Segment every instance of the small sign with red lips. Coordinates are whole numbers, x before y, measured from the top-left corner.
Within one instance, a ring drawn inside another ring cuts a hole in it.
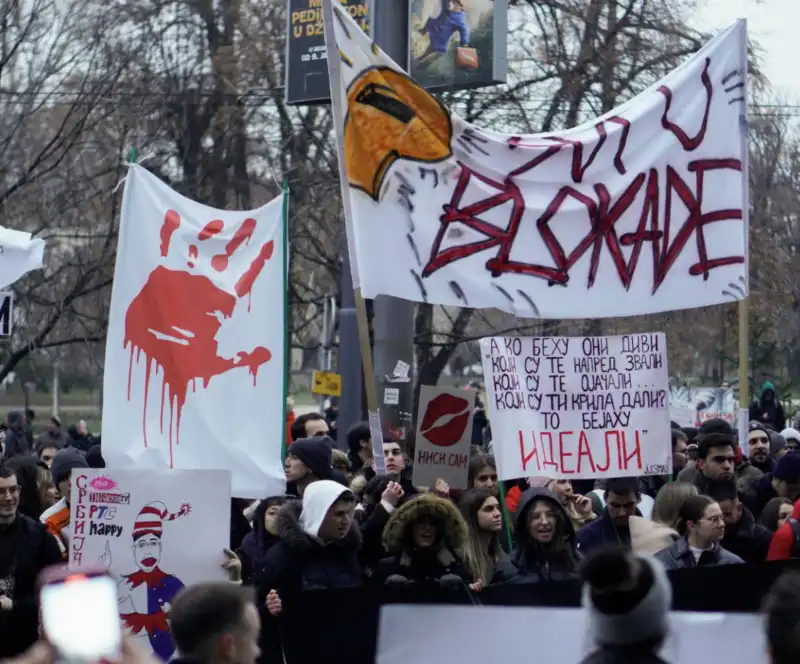
[[[475,391],[442,387],[422,386],[420,393],[416,446],[413,479],[414,485],[434,487],[437,479],[443,479],[452,489],[466,489],[468,482],[468,470],[472,429],[472,420],[476,395]]]

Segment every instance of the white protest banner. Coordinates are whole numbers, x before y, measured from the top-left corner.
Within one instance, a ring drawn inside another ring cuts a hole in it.
[[[253,211],[235,212],[212,209],[179,195],[140,166],[130,166],[125,187],[106,347],[103,402],[103,455],[110,468],[226,469],[232,471],[234,496],[257,499],[286,490],[280,452],[285,432],[285,300],[285,195]]]
[[[4,288],[14,283],[28,272],[41,268],[43,264],[45,241],[41,239],[33,239],[31,233],[0,227],[0,288]]]
[[[519,316],[549,318],[596,318],[635,315],[704,306],[741,299],[747,296],[745,199],[746,99],[742,92],[747,70],[745,22],[738,22],[718,35],[685,63],[638,96],[596,120],[568,130],[536,135],[509,135],[473,126],[448,110],[392,61],[336,2],[324,1],[323,12],[352,279],[366,299],[382,294],[441,305],[502,309]],[[391,247],[392,270],[386,270],[387,247]]]
[[[671,474],[671,435],[668,408],[668,377],[665,336],[661,333],[605,337],[491,337],[480,340],[481,351],[498,473],[503,480],[534,476],[574,479]]]
[[[227,579],[227,572],[220,567],[225,560],[223,549],[229,545],[230,525],[231,475],[229,471],[176,471],[82,469],[73,472],[70,516],[72,527],[68,566],[75,568],[100,564],[107,567],[118,583],[120,615],[124,625],[144,646],[166,661],[172,656],[174,649],[168,626],[168,613],[174,597],[184,586],[199,582]]]
[[[697,423],[697,413],[696,409],[688,406],[670,404],[669,407],[670,420],[682,427],[695,427]]]
[[[413,485],[433,487],[437,479],[442,479],[453,489],[467,489],[473,414],[476,395],[475,391],[422,385],[420,391],[413,477]]]

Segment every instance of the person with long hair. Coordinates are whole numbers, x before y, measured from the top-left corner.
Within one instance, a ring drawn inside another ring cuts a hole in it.
[[[472,582],[486,585],[490,581],[494,568],[505,555],[501,546],[502,518],[502,510],[496,494],[491,490],[485,488],[469,489],[464,493],[459,504],[461,513],[467,525],[467,538],[463,548],[463,560],[472,577]]]
[[[7,465],[15,472],[20,489],[19,498],[19,512],[37,521],[46,507],[39,490],[40,474],[35,456],[18,456],[8,461]]]
[[[671,586],[663,567],[657,560],[649,556],[635,554],[622,545],[600,550],[589,556],[582,565],[581,576],[584,583],[583,605],[588,615],[588,626],[594,648],[581,664],[663,664],[664,660],[658,656],[669,631],[668,616],[672,597]]]
[[[723,548],[720,543],[725,533],[725,524],[723,512],[719,504],[706,495],[698,495],[687,498],[680,511],[680,520],[678,526],[680,537],[674,544],[658,552],[656,556],[664,565],[669,570],[743,563],[740,557]]]
[[[758,520],[758,523],[774,533],[780,528],[792,514],[793,502],[787,498],[777,497],[771,499],[765,506]]]
[[[635,516],[630,516],[629,525],[631,536],[631,547],[635,553],[653,554],[669,546],[679,539],[678,527],[680,520],[680,511],[685,501],[691,496],[698,495],[697,487],[687,482],[671,482],[661,487],[656,496],[652,514],[650,520]]]
[[[539,487],[533,487],[522,493],[515,514],[515,545],[513,551],[496,566],[492,583],[531,583],[562,580],[577,578],[580,558],[577,548],[575,529],[559,498],[552,491]]]
[[[470,459],[468,467],[468,489],[484,488],[496,491],[498,483],[498,476],[495,458],[491,455],[481,453],[475,455]]]

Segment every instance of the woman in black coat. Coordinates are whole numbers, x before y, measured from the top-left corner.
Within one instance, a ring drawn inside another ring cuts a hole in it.
[[[448,500],[430,493],[420,495],[410,500],[394,511],[383,532],[383,544],[390,557],[380,560],[375,573],[377,583],[401,584],[424,582],[439,582],[443,580],[470,583],[470,574],[459,555],[467,539],[467,525],[456,507]]]

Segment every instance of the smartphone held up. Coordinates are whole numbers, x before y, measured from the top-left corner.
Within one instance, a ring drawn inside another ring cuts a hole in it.
[[[44,636],[58,653],[60,659],[72,662],[99,662],[103,660],[120,660],[122,645],[122,630],[120,625],[116,582],[103,568],[88,568],[81,570],[69,570],[59,567],[44,570],[40,577],[40,592],[41,622]]]

